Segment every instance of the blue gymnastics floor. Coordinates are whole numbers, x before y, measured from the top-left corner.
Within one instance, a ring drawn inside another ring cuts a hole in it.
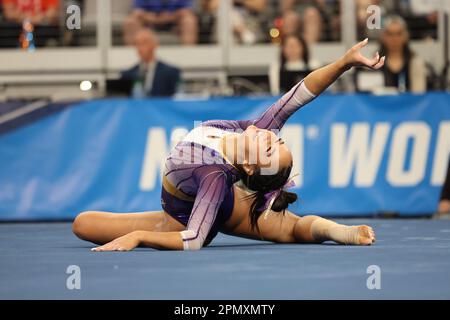
[[[233,299],[450,299],[450,221],[414,220],[339,220],[344,223],[355,224],[366,223],[372,225],[377,233],[377,243],[371,247],[338,246],[333,244],[317,245],[283,245],[260,242],[219,235],[208,248],[195,252],[170,252],[141,248],[132,252],[94,253],[89,251],[91,245],[72,236],[70,223],[32,224],[0,224],[0,299]],[[81,271],[81,290],[66,289],[67,268],[71,265],[78,265]],[[366,285],[368,276],[367,269],[370,265],[379,265],[381,272],[381,290],[369,290]]]

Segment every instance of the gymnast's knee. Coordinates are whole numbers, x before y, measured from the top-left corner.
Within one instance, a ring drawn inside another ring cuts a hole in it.
[[[79,238],[85,240],[89,240],[89,236],[90,232],[89,231],[92,226],[93,219],[94,213],[93,211],[84,211],[77,215],[72,225],[72,230],[75,235]]]

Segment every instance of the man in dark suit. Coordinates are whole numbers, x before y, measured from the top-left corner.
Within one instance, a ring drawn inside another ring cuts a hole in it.
[[[138,64],[130,69],[122,72],[121,80],[132,81],[133,85],[132,95],[135,97],[163,97],[173,96],[176,92],[178,84],[180,80],[180,70],[174,67],[157,60],[155,53],[158,46],[158,40],[156,34],[149,29],[141,29],[136,35],[135,44],[140,60]]]

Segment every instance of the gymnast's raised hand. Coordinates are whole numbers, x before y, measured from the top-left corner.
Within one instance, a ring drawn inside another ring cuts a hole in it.
[[[366,58],[361,52],[361,48],[362,49],[367,46],[368,42],[369,42],[367,38],[361,42],[357,44],[348,51],[343,58],[344,63],[348,68],[355,67],[367,67],[373,70],[378,70],[384,66],[385,61],[386,57],[385,56],[381,57],[377,51],[373,59]]]

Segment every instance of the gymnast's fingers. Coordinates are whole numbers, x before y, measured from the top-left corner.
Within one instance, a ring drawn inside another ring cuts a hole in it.
[[[110,243],[109,243],[107,244],[106,244],[102,246],[96,247],[91,249],[91,251],[98,252],[106,251],[110,251],[112,247]]]
[[[385,56],[381,58],[377,64],[372,67],[373,70],[378,70],[382,68],[384,66],[386,57]]]
[[[370,59],[362,55],[361,56],[360,58],[361,62],[363,65],[372,69],[377,65],[380,61],[381,60],[378,52],[377,52],[374,57],[375,58]]]
[[[363,48],[368,45],[369,41],[369,39],[367,38],[365,39],[354,46],[354,49],[359,50]]]

